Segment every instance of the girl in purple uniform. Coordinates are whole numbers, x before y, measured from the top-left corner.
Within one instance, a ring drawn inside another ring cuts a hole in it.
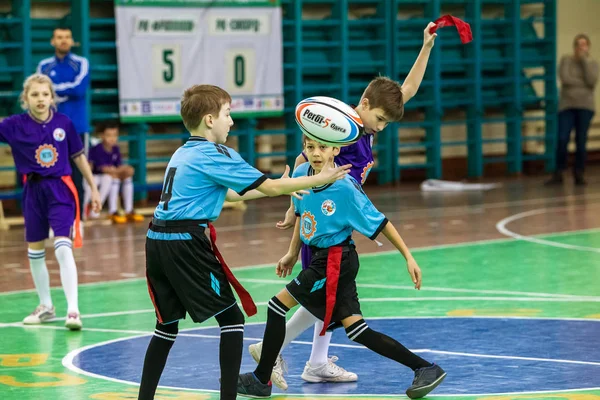
[[[23,320],[23,324],[39,324],[55,317],[55,312],[50,293],[49,276],[45,260],[45,244],[50,228],[54,231],[54,241],[55,255],[60,267],[60,275],[67,302],[67,316],[65,326],[73,330],[81,329],[82,325],[78,305],[77,271],[72,249],[73,244],[71,238],[74,233],[75,247],[81,247],[79,201],[71,176],[69,158],[73,159],[92,189],[92,206],[95,210],[100,208],[99,195],[79,137],[71,121],[66,115],[56,112],[55,95],[50,77],[40,74],[33,74],[25,80],[20,98],[25,113],[11,116],[0,122],[0,142],[8,143],[11,148],[16,168],[26,178],[23,193],[23,213],[25,221],[25,237],[28,244],[28,256],[33,279],[40,301],[39,306]]]

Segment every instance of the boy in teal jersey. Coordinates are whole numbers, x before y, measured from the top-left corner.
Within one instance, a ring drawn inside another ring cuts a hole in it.
[[[350,165],[325,169],[316,176],[281,179],[270,179],[243,160],[236,151],[224,145],[233,121],[230,115],[231,96],[221,88],[210,85],[195,85],[185,91],[181,103],[181,118],[192,136],[171,157],[166,170],[161,197],[147,233],[146,244],[146,272],[149,294],[154,305],[157,320],[154,334],[146,352],[138,400],[152,400],[170,351],[178,333],[178,322],[188,314],[194,322],[200,323],[212,317],[216,319],[221,329],[220,351],[221,381],[220,400],[232,400],[236,399],[236,384],[242,358],[244,319],[231,289],[231,284],[240,297],[243,308],[250,315],[256,314],[256,307],[250,296],[234,277],[215,245],[217,233],[211,223],[219,217],[225,200],[232,201],[248,200],[290,193],[317,185],[332,183],[346,175]],[[210,241],[204,232],[210,230]]]
[[[312,188],[309,195],[299,200],[293,199],[296,221],[293,236],[288,253],[277,264],[277,274],[282,277],[289,276],[298,258],[302,242],[311,247],[312,253],[311,264],[305,269],[268,303],[268,315],[260,360],[255,371],[241,375],[238,384],[238,395],[263,399],[271,396],[270,376],[286,334],[286,312],[299,304],[324,323],[321,334],[343,325],[348,338],[380,354],[412,369],[416,373],[413,382],[406,392],[409,398],[421,398],[438,386],[447,375],[442,368],[421,358],[390,337],[372,330],[363,319],[356,287],[356,277],[360,266],[351,233],[355,230],[374,240],[382,232],[406,259],[408,271],[417,290],[421,288],[421,270],[394,226],[375,208],[362,189],[361,185],[350,175],[334,183]],[[331,166],[340,149],[336,147],[330,147],[305,138],[305,150],[309,163],[301,165],[294,173],[294,177],[311,176]]]

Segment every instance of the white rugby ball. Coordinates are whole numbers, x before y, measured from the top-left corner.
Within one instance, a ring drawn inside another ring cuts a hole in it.
[[[314,140],[330,146],[342,146],[352,144],[359,140],[364,131],[362,120],[354,109],[343,102],[331,97],[321,96],[315,96],[304,99],[296,105],[295,115],[296,121],[305,135]]]

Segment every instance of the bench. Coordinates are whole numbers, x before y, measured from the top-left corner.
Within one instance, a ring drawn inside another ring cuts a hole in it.
[[[20,199],[22,195],[22,190],[12,190],[10,191],[6,191],[0,192],[0,230],[4,231],[9,229],[10,225],[8,221],[5,217],[3,207],[2,200],[9,200]]]

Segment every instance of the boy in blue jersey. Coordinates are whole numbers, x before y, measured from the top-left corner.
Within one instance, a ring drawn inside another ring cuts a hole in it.
[[[350,166],[323,169],[321,173],[311,176],[272,180],[245,162],[237,152],[223,145],[233,124],[230,114],[231,96],[221,88],[210,85],[195,85],[185,91],[181,103],[181,114],[184,124],[191,134],[190,139],[174,153],[167,167],[161,197],[148,231],[146,243],[146,271],[149,293],[155,308],[157,320],[155,333],[150,341],[144,363],[139,395],[139,399],[153,399],[170,350],[178,334],[178,321],[188,313],[194,322],[200,323],[214,316],[221,329],[220,354],[221,378],[221,400],[236,399],[236,385],[242,357],[244,318],[233,295],[230,284],[234,287],[240,298],[244,309],[249,316],[256,314],[256,308],[250,296],[234,277],[215,245],[216,233],[211,223],[218,218],[225,200],[232,201],[248,200],[290,193],[315,186],[329,184],[345,177]],[[205,235],[205,227],[210,229],[210,242]]]
[[[286,333],[286,313],[292,308],[299,304],[324,323],[321,335],[342,325],[350,339],[415,371],[415,378],[406,393],[411,398],[423,397],[441,383],[446,374],[439,366],[424,360],[390,337],[370,329],[362,317],[355,281],[360,266],[351,234],[355,230],[374,240],[381,232],[396,247],[407,261],[407,268],[416,289],[421,288],[421,270],[395,228],[374,206],[363,191],[361,186],[351,175],[332,184],[312,188],[309,195],[299,200],[293,199],[296,221],[293,236],[288,253],[277,264],[277,274],[282,277],[290,275],[299,255],[301,242],[311,247],[312,253],[310,265],[304,270],[268,303],[268,314],[260,361],[255,371],[241,375],[238,384],[238,394],[249,397],[266,398],[271,396],[270,377]],[[327,146],[305,138],[305,150],[309,163],[298,166],[293,177],[310,176],[327,167],[339,153],[339,148]]]
[[[381,132],[391,122],[400,121],[404,113],[404,106],[416,93],[423,79],[430,53],[437,35],[429,32],[435,24],[430,22],[424,31],[423,47],[408,75],[402,85],[390,78],[381,76],[372,80],[364,91],[358,104],[355,108],[364,125],[365,133],[358,142],[341,148],[334,161],[339,164],[352,164],[350,175],[361,185],[365,183],[374,163],[372,147],[375,134]],[[322,323],[301,306],[287,322],[286,335],[282,350],[310,326],[315,325],[312,350],[301,377],[308,382],[352,382],[358,379],[358,375],[335,364],[336,357],[328,358],[328,350],[332,332],[328,332],[323,336],[318,335],[322,328]],[[272,377],[273,384],[284,390],[288,387],[284,375],[286,363],[280,355],[277,360]],[[293,227],[295,222],[294,208],[291,204],[283,220],[277,223],[278,229],[288,229]],[[303,244],[301,248],[301,257],[302,267],[306,268],[310,263],[311,257],[310,247]],[[257,362],[260,358],[262,343],[256,343],[249,346],[250,353]],[[306,154],[302,153],[296,158],[295,169],[308,161]]]

